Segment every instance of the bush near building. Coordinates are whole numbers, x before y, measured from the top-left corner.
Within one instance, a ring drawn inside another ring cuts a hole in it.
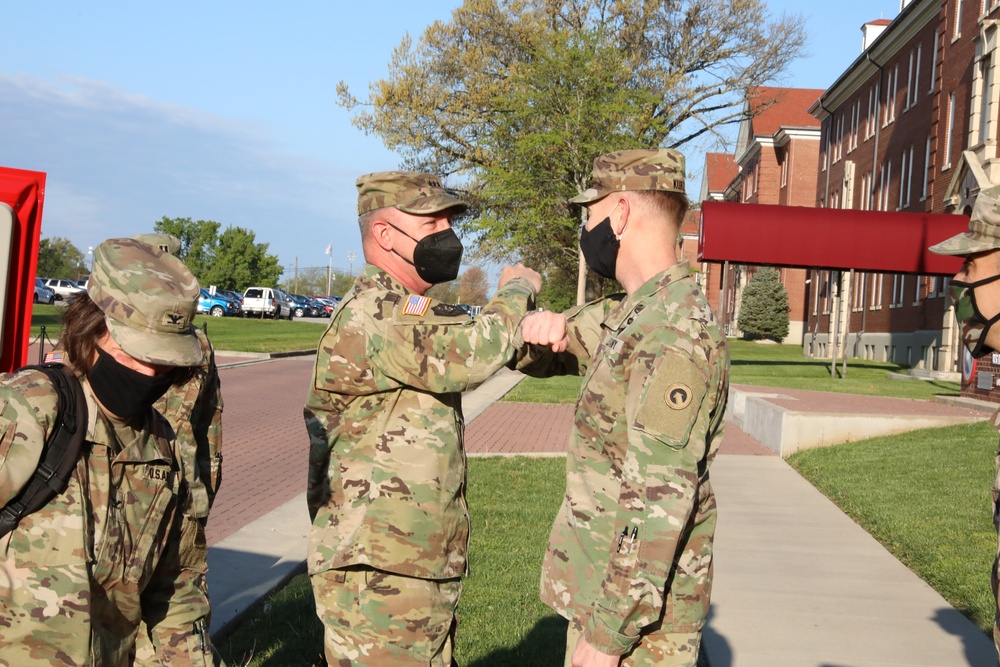
[[[772,267],[764,267],[753,275],[744,290],[741,309],[738,318],[738,326],[745,334],[781,342],[789,335],[789,305],[788,294],[781,282],[779,272]]]

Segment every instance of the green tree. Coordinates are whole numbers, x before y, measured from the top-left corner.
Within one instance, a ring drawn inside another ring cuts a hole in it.
[[[219,288],[241,291],[250,286],[274,287],[283,270],[278,263],[278,257],[268,253],[268,244],[255,242],[255,232],[239,227],[229,227],[219,235],[219,222],[200,220],[194,221],[190,218],[163,218],[154,224],[154,232],[173,234],[181,240],[180,257],[204,286],[214,285]]]
[[[275,286],[283,271],[278,262],[277,256],[267,253],[268,243],[256,243],[254,232],[238,227],[229,227],[219,236],[212,253],[213,259],[212,264],[197,277],[205,285],[215,285],[219,288],[241,290],[249,286]]]
[[[778,270],[771,267],[763,267],[752,276],[743,291],[740,312],[738,316],[738,326],[744,333],[781,342],[789,335],[789,304],[787,292],[781,282]]]
[[[212,265],[218,239],[218,232],[221,225],[217,222],[201,220],[194,221],[190,218],[170,218],[164,217],[154,224],[154,231],[173,235],[180,239],[181,243],[180,257],[194,274],[200,278]]]
[[[39,277],[52,278],[66,278],[74,280],[83,278],[89,272],[84,261],[84,254],[66,238],[58,237],[42,238],[39,243],[38,262],[36,273]]]
[[[431,24],[416,44],[408,37],[394,50],[387,77],[370,84],[367,100],[356,99],[342,81],[338,86],[339,103],[354,112],[352,123],[403,155],[405,166],[451,176],[472,206],[458,223],[473,240],[476,256],[502,262],[520,259],[546,276],[548,303],[569,299],[577,283],[579,208],[565,201],[587,187],[594,156],[618,149],[666,146],[677,147],[719,136],[719,130],[761,110],[746,106],[747,92],[776,78],[802,50],[804,35],[801,18],[784,16],[772,20],[762,0],[465,0],[448,21]]]
[[[457,303],[473,305],[485,305],[488,299],[489,282],[487,273],[481,268],[477,266],[471,266],[459,277],[455,292]]]

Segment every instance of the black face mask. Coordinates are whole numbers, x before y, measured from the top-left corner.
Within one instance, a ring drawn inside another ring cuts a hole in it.
[[[1000,274],[973,282],[952,280],[950,289],[955,308],[956,317],[961,328],[962,342],[974,358],[980,358],[995,352],[985,342],[990,329],[1000,320],[1000,314],[988,319],[981,312],[975,299],[975,289],[984,285],[1000,280]]]
[[[400,258],[415,267],[419,278],[430,284],[437,284],[452,281],[458,277],[463,251],[463,246],[453,229],[449,228],[426,236],[418,241],[401,229],[387,222],[390,226],[416,242],[412,261],[393,250]]]
[[[581,230],[580,245],[586,263],[594,271],[605,278],[614,279],[620,243],[611,227],[610,215],[588,232],[585,225]]]
[[[86,376],[95,395],[102,405],[115,416],[125,421],[129,422],[146,412],[171,386],[173,379],[173,373],[151,376],[145,375],[123,365],[98,346],[98,359]]]

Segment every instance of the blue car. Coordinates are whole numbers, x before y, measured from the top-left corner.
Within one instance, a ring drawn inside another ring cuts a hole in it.
[[[201,295],[198,302],[197,312],[203,314],[208,314],[214,317],[233,316],[238,315],[240,311],[239,305],[235,303],[232,299],[218,292],[214,296],[206,288],[201,288]]]

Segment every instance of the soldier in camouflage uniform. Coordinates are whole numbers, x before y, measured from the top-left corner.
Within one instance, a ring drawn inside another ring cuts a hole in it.
[[[325,653],[329,665],[451,665],[457,609],[466,562],[470,526],[465,494],[466,474],[461,393],[482,383],[514,356],[516,327],[542,285],[538,273],[521,266],[505,268],[496,294],[474,320],[459,308],[422,295],[434,284],[456,279],[463,249],[449,223],[466,205],[449,194],[435,176],[411,172],[382,172],[362,176],[357,180],[359,221],[367,266],[334,314],[319,346],[315,369],[304,412],[311,445],[307,497],[313,523],[307,560],[318,613],[325,627]]]
[[[961,256],[965,260],[960,270],[951,281],[950,289],[964,347],[973,358],[981,358],[1000,351],[1000,288],[1000,185],[979,192],[970,218],[968,230],[931,247],[930,251],[940,254]],[[994,642],[1000,657],[1000,578],[997,571],[1000,566],[1000,539],[991,572],[991,583],[995,604]],[[1000,526],[1000,450],[996,457],[997,469],[992,488],[992,512],[995,527]],[[1000,432],[1000,410],[992,416],[994,425]]]
[[[171,427],[151,406],[173,384],[187,381],[205,356],[191,325],[199,293],[198,282],[179,260],[134,239],[110,239],[97,247],[88,291],[69,304],[61,337],[65,359],[78,376],[87,401],[88,421],[85,449],[66,490],[37,512],[27,515],[0,543],[0,665],[79,665],[114,667],[128,665],[140,620],[147,624],[161,665],[201,666],[219,664],[207,635],[209,607],[203,576],[185,567],[181,557],[184,506],[189,502],[182,478],[177,444]],[[30,370],[4,376],[0,382],[0,503],[7,503],[31,477],[57,414],[57,393],[44,375]]]
[[[204,355],[201,366],[186,382],[172,385],[153,407],[167,419],[176,435],[183,481],[187,488],[187,505],[183,508],[184,522],[181,532],[180,558],[183,567],[191,571],[191,575],[203,578],[207,575],[207,546],[205,531],[210,509],[221,483],[222,441],[221,421],[223,406],[220,383],[213,347],[204,333],[195,326],[194,331]],[[160,664],[144,622],[137,633],[134,667],[152,667]],[[180,240],[172,235],[160,233],[138,234],[132,237],[176,257],[180,256]]]
[[[569,201],[584,205],[590,213],[579,243],[589,267],[608,278],[617,278],[627,292],[578,307],[563,315],[541,312],[526,316],[521,329],[526,346],[518,367],[533,375],[573,372],[585,374],[568,451],[566,495],[551,532],[541,577],[541,599],[569,621],[565,665],[662,665],[694,667],[709,606],[716,504],[708,472],[721,440],[727,398],[729,357],[726,342],[686,262],[677,262],[678,229],[687,209],[683,155],[673,150],[625,150],[595,159],[591,188]]]

